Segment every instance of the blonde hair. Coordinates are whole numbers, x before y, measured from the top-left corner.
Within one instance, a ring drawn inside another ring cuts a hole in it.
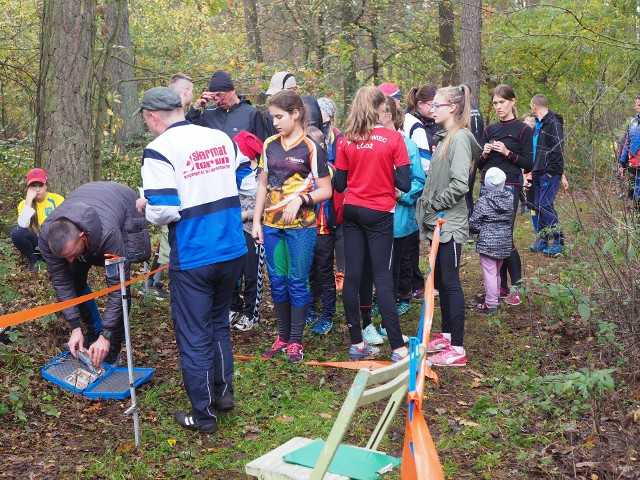
[[[385,102],[385,96],[376,86],[364,86],[357,91],[351,106],[349,115],[346,122],[344,134],[347,139],[355,142],[363,139],[368,139],[374,127],[381,123],[377,109]]]
[[[442,95],[447,102],[457,107],[453,112],[454,122],[451,128],[447,129],[447,134],[441,145],[440,156],[445,158],[453,134],[459,130],[470,127],[471,113],[471,93],[470,88],[466,85],[461,85],[457,87],[447,87],[438,89],[437,94]]]

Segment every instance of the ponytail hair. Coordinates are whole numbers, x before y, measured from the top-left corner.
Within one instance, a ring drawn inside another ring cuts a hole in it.
[[[424,103],[432,101],[436,94],[438,90],[436,86],[431,84],[425,84],[419,87],[413,87],[409,92],[406,100],[409,113],[415,113],[419,101]]]
[[[442,143],[442,148],[440,153],[441,157],[445,157],[453,134],[459,130],[465,128],[469,129],[471,117],[471,93],[470,88],[466,85],[461,85],[457,87],[447,87],[438,89],[437,93],[445,98],[446,102],[457,106],[453,113],[454,119],[453,125],[447,130],[447,134]]]
[[[393,123],[396,130],[400,130],[403,126],[404,122],[404,112],[399,108],[397,106],[396,100],[389,96],[385,96],[385,101],[386,109],[391,115],[391,119]]]
[[[368,139],[374,127],[380,124],[380,118],[377,110],[381,104],[385,103],[385,96],[376,86],[364,86],[358,89],[351,105],[350,112],[345,125],[344,136],[349,140],[355,142],[359,141],[363,139]]]
[[[500,84],[494,88],[493,95],[504,99],[510,101],[516,99],[515,93],[513,89],[510,85],[504,84]],[[514,105],[512,108],[512,113],[517,120],[518,117],[518,113]]]

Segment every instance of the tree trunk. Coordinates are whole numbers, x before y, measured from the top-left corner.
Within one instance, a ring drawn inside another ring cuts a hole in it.
[[[442,86],[458,84],[458,71],[457,56],[455,50],[454,17],[454,13],[452,0],[444,0],[439,3],[438,9],[439,15],[439,33],[440,55],[442,61],[444,65],[444,69],[442,75]]]
[[[462,83],[466,84],[471,88],[472,96],[472,104],[479,105],[479,97],[481,82],[481,40],[482,18],[482,0],[467,0],[462,3],[461,15],[462,21],[460,57],[461,73],[461,79]]]
[[[354,18],[354,12],[351,7],[351,2],[341,2],[341,26],[343,43],[348,51],[342,53],[341,64],[341,68],[343,72],[343,103],[344,107],[343,114],[345,119],[348,115],[348,105],[350,105],[354,94],[358,87],[356,72],[356,50],[355,39],[353,31],[352,19]]]
[[[258,17],[257,0],[243,0],[247,38],[249,43],[250,49],[253,53],[254,60],[259,63],[264,63],[264,57],[262,49],[260,34],[258,26]]]
[[[93,48],[95,36],[95,25],[96,5],[94,0],[46,0],[43,4],[40,57],[40,69],[37,93],[35,155],[36,164],[47,170],[50,181],[50,190],[65,195],[78,186],[92,180],[90,155],[92,132],[92,96]]]
[[[119,123],[115,136],[117,146],[122,149],[132,144],[137,144],[144,135],[145,131],[143,122],[140,116],[131,117],[132,113],[136,110],[139,104],[139,94],[133,66],[132,49],[129,26],[129,13],[127,0],[121,0],[124,2],[121,20],[122,24],[111,51],[112,57],[109,67],[111,88],[115,88],[119,101],[114,101],[109,106],[114,113],[114,121]],[[109,32],[114,32],[117,19],[119,0],[109,1],[106,7],[106,26]]]

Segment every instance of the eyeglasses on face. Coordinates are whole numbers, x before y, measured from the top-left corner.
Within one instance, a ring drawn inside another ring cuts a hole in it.
[[[449,103],[433,103],[431,106],[431,112],[435,112],[438,108],[445,106],[450,106],[453,104]]]

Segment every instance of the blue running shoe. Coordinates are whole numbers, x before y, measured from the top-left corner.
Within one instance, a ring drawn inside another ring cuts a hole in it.
[[[385,328],[381,326],[379,328],[379,333],[383,338],[387,338],[387,333]],[[409,341],[409,337],[403,334],[402,336],[403,338],[404,343],[408,343]]]
[[[306,326],[313,326],[318,320],[318,315],[314,309],[310,307],[308,311],[308,312],[306,320]]]
[[[553,256],[558,256],[561,254],[563,250],[563,246],[562,246],[558,244],[553,244],[547,248],[542,251],[544,255]]]
[[[410,311],[411,307],[411,303],[407,300],[401,300],[396,306],[396,311],[398,316],[402,315]]]
[[[530,250],[533,252],[542,252],[546,249],[548,248],[548,241],[545,239],[541,239],[537,242],[530,246]]]
[[[356,345],[351,345],[349,352],[350,360],[362,360],[376,355],[380,352],[379,348],[367,345],[365,341],[363,348],[360,348]]]
[[[332,319],[327,317],[321,316],[316,322],[313,326],[311,332],[315,334],[325,335],[334,331],[334,325]]]

